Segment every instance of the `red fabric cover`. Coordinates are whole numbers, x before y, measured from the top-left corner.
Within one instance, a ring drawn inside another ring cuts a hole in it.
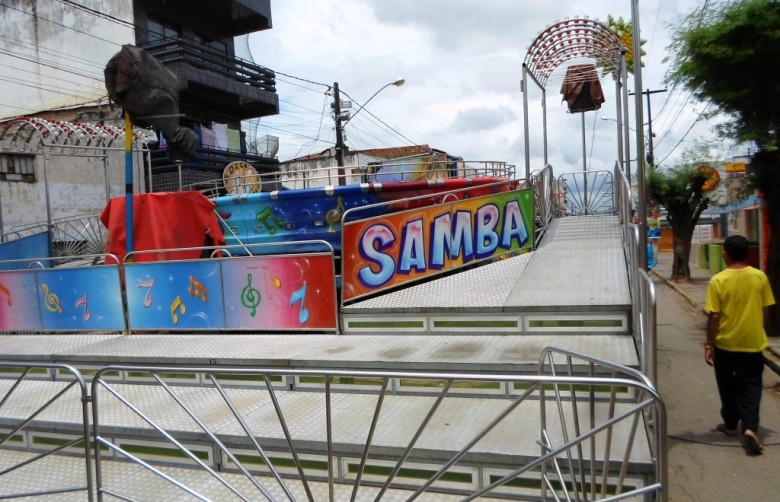
[[[133,251],[178,248],[186,248],[224,245],[225,241],[221,228],[213,210],[215,204],[198,192],[161,192],[133,195]],[[126,241],[125,196],[112,198],[101,214],[100,220],[108,230],[106,252],[115,255],[121,260],[126,253]],[[195,259],[200,258],[201,250],[161,253],[143,253],[134,255],[133,261],[145,261]]]
[[[603,91],[598,76],[595,65],[589,64],[582,64],[580,65],[572,65],[568,67],[560,93],[564,95],[563,99],[567,102],[570,112],[574,113],[599,109],[605,101]],[[589,92],[589,95],[581,95],[585,91]]]

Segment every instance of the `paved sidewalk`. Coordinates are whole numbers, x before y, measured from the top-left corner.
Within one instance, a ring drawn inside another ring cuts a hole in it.
[[[767,367],[763,376],[764,392],[762,396],[759,434],[765,446],[765,453],[757,457],[750,456],[743,449],[741,438],[728,436],[712,431],[721,420],[719,412],[720,407],[713,369],[705,363],[702,346],[705,336],[706,317],[702,313],[705,281],[694,281],[692,286],[700,289],[700,296],[690,298],[700,306],[695,308],[677,291],[656,274],[652,274],[657,291],[658,387],[667,409],[669,502],[720,502],[777,500],[778,488],[777,473],[780,442],[780,376]],[[667,277],[670,268],[667,264]]]
[[[651,274],[655,275],[676,291],[698,310],[706,315],[704,308],[708,282],[714,274],[708,269],[699,268],[692,259],[690,265],[692,282],[691,283],[670,281],[673,259],[673,252],[660,252],[656,257],[656,266],[651,270]],[[765,352],[765,358],[769,367],[780,375],[780,337],[769,337],[770,346]]]

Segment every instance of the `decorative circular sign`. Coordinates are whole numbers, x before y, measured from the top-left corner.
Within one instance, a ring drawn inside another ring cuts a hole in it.
[[[228,164],[223,171],[223,183],[226,189],[229,194],[255,193],[259,193],[261,190],[260,178],[255,168],[246,162],[242,161],[235,161]]]

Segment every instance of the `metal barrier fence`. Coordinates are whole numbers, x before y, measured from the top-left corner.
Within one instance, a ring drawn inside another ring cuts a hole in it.
[[[407,501],[435,493],[457,495],[461,501],[487,496],[502,498],[531,497],[549,491],[569,495],[589,492],[590,499],[622,500],[653,492],[664,501],[665,447],[657,438],[648,450],[646,435],[637,433],[637,426],[651,416],[658,427],[652,438],[664,437],[665,412],[659,396],[646,380],[634,372],[569,352],[565,357],[589,360],[589,375],[555,375],[554,348],[540,356],[540,375],[515,375],[394,371],[364,371],[112,366],[97,371],[92,386],[97,495],[133,499],[152,489],[158,499],[185,493],[200,500],[244,499],[378,500],[399,490]],[[456,388],[492,385],[495,381],[510,382],[511,395],[465,399]],[[393,380],[411,380],[428,391],[424,396],[395,396],[390,389]],[[115,384],[106,375],[119,371],[145,375],[149,383],[143,387]],[[120,408],[131,412],[143,437],[128,437],[128,428],[116,422]],[[320,392],[286,391],[288,379],[319,382]],[[132,462],[122,473],[106,468],[110,459]],[[182,375],[197,375],[198,386],[181,386]],[[572,398],[581,390],[588,401],[563,399],[566,390]],[[189,466],[188,470],[171,467],[172,457]],[[545,388],[554,390],[555,400],[545,400]],[[240,376],[245,382],[238,388],[229,386]],[[201,472],[198,481],[193,480],[193,470]]]
[[[552,166],[548,164],[545,168],[531,176],[531,183],[534,189],[534,229],[535,235],[534,242],[536,247],[544,235],[550,222],[556,215],[556,193],[554,176]]]
[[[615,202],[620,221],[632,302],[632,316],[633,332],[640,359],[640,367],[653,383],[657,383],[657,353],[656,296],[655,287],[642,262],[642,255],[640,247],[642,241],[640,238],[641,226],[631,223],[631,201],[630,188],[627,178],[616,163],[614,171],[615,182]]]
[[[4,499],[83,493],[90,502],[94,499],[93,475],[88,389],[80,372],[71,366],[56,364],[12,362],[0,361],[0,458],[2,462],[0,470],[0,498]],[[82,459],[69,471],[76,475],[64,478],[58,468],[57,458],[64,455],[77,455]],[[76,427],[56,433],[58,427],[52,426],[63,413],[76,418]]]
[[[648,398],[657,402],[641,416],[637,414],[632,425],[632,434],[636,434],[640,419],[643,425],[642,430],[649,441],[649,445],[655,468],[655,489],[659,490],[658,500],[667,500],[668,477],[666,417],[665,407],[651,379],[641,372],[600,359],[557,348],[547,348],[540,354],[540,374],[545,364],[549,364],[551,375],[559,376],[556,365],[564,358],[563,370],[567,376],[575,375],[573,361],[587,362],[587,376],[593,376],[597,367],[610,369],[612,378],[628,378],[643,382],[646,389],[654,389],[652,394],[643,395],[644,390],[635,390],[632,402],[639,403]],[[583,461],[583,453],[578,445],[577,467],[573,468],[575,459],[568,451],[566,460],[570,471],[576,473],[581,482],[571,484],[575,499],[597,500],[597,473],[593,462],[587,467]],[[556,385],[554,389],[554,397],[558,410],[562,410],[562,399],[567,396],[572,403],[578,400],[576,389],[573,385],[564,392]],[[595,395],[591,387],[588,402],[588,413],[593,427]],[[616,390],[613,386],[608,397],[610,410],[614,411],[617,400]],[[602,474],[600,497],[605,496],[607,474],[605,470]],[[619,492],[625,482],[626,470],[622,468],[617,483]],[[626,450],[620,462],[626,467],[630,451]],[[563,438],[568,440],[569,432],[562,423]],[[589,468],[590,483],[586,481],[585,467]],[[564,491],[565,500],[571,500],[571,493]],[[591,457],[596,445],[590,440]],[[580,428],[575,428],[574,434],[578,436],[582,435]],[[579,425],[579,417],[574,418],[575,425]],[[543,400],[545,391],[542,387],[541,398]],[[546,486],[552,486],[549,481]],[[561,499],[556,495],[556,501]],[[546,409],[542,407],[543,414]]]
[[[78,370],[64,364],[0,362],[0,460],[0,499],[73,493],[83,495],[90,501],[112,497],[127,500],[171,499],[187,495],[199,500],[298,500],[416,499],[437,494],[467,501],[483,497],[518,500],[552,496],[556,500],[621,500],[626,499],[667,500],[665,407],[649,380],[637,371],[574,352],[548,348],[540,354],[538,375],[510,375],[498,373],[441,373],[426,371],[361,371],[194,367],[106,366],[95,370],[90,388]],[[420,390],[413,395],[398,395],[395,390],[401,381]],[[132,375],[139,382],[131,385],[117,375]],[[505,383],[504,392],[491,392],[497,382]],[[297,382],[304,390],[292,390]]]
[[[22,238],[48,232],[50,237],[50,257],[70,257],[75,258],[82,255],[89,255],[102,253],[105,249],[107,230],[99,220],[100,213],[52,220],[51,225],[44,222],[7,228],[5,233],[0,234],[0,244],[9,243]]]
[[[604,170],[567,173],[560,175],[557,183],[563,205],[562,216],[609,215],[614,215],[616,211],[615,188],[615,179],[612,172]]]

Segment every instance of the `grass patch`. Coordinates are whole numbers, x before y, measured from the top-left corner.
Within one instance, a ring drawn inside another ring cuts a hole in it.
[[[348,323],[349,328],[407,328],[405,329],[414,328],[424,328],[424,321],[421,320],[417,321],[396,321],[392,320],[382,321],[354,321],[350,320]]]
[[[434,327],[439,328],[517,328],[517,320],[433,320]]]
[[[551,319],[547,320],[529,320],[529,327],[534,328],[619,328],[623,326],[623,323],[621,319],[568,319],[558,320]]]

